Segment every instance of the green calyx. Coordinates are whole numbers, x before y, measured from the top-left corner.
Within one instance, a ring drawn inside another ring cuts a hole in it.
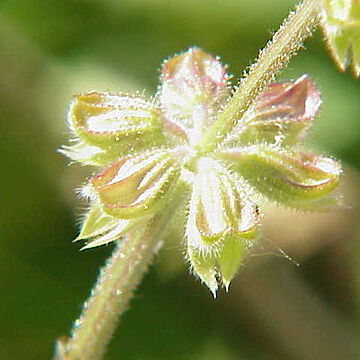
[[[122,238],[134,230],[150,226],[153,219],[171,220],[177,202],[185,203],[185,209],[176,213],[180,218],[178,224],[186,224],[182,231],[177,228],[177,233],[186,235],[187,257],[193,271],[215,294],[220,286],[228,287],[244,257],[247,249],[256,240],[260,216],[257,202],[264,196],[282,205],[303,209],[325,209],[337,203],[330,193],[338,185],[341,172],[340,164],[333,159],[303,152],[299,148],[321,105],[320,93],[307,75],[300,76],[297,80],[271,84],[255,95],[243,113],[226,105],[233,104],[226,69],[218,59],[197,48],[191,48],[186,52],[168,60],[162,66],[159,90],[153,100],[146,100],[141,96],[93,92],[75,96],[70,107],[69,124],[76,138],[75,143],[60,149],[65,155],[82,164],[99,166],[103,169],[88,181],[82,192],[92,201],[77,240],[87,239],[86,248],[102,245]],[[209,139],[217,127],[227,132]],[[235,118],[225,119],[228,110]],[[160,233],[168,234],[165,224]],[[225,127],[219,119],[230,122]]]
[[[246,249],[247,247],[246,240],[240,237],[236,234],[229,234],[220,239],[214,247],[205,252],[191,246],[188,247],[188,257],[193,271],[209,288],[215,297],[219,286],[224,286],[228,290],[229,285],[244,258]]]

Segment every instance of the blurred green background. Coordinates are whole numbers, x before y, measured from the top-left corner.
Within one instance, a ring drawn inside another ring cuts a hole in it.
[[[92,170],[68,165],[68,161],[55,150],[67,141],[66,112],[72,93],[88,90],[145,90],[152,95],[157,87],[158,70],[162,60],[194,44],[220,57],[237,78],[265,44],[295,1],[285,0],[180,0],[0,0],[0,192],[0,360],[38,360],[51,358],[55,338],[67,334],[95,280],[100,266],[111,253],[113,245],[79,253],[80,244],[71,244],[78,231],[78,218],[86,206],[76,198],[74,190]],[[165,244],[125,315],[107,354],[107,359],[146,360],[158,359],[177,360],[360,360],[360,267],[359,182],[357,172],[360,166],[360,80],[338,73],[317,32],[280,78],[294,78],[304,73],[310,74],[322,91],[324,104],[309,139],[309,147],[341,159],[346,168],[342,190],[352,206],[327,214],[301,214],[278,209],[268,209],[265,220],[263,240],[255,247],[227,294],[222,291],[215,301],[208,290],[190,275],[183,254],[183,244]],[[294,261],[287,259],[278,248],[283,249]]]

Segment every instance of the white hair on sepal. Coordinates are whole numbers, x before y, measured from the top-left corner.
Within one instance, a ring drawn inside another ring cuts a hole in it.
[[[97,199],[97,196],[91,183],[89,182],[86,183],[86,184],[76,189],[76,193],[80,198],[89,200],[94,201]]]

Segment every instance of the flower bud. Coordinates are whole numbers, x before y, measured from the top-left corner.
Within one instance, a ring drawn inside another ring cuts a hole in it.
[[[198,171],[194,182],[186,233],[188,245],[189,258],[194,270],[213,292],[217,290],[217,283],[216,277],[219,276],[227,287],[233,277],[242,258],[245,247],[245,240],[255,239],[258,217],[256,207],[250,200],[241,197],[235,183],[224,168],[215,160],[208,158],[204,158],[198,161]]]
[[[329,47],[334,58],[340,70],[344,71],[349,63],[352,62],[352,66],[355,77],[360,77],[360,2],[357,0],[323,0],[322,23],[323,30]]]

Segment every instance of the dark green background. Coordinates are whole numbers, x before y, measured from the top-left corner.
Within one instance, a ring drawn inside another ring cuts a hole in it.
[[[66,112],[72,93],[87,90],[145,90],[152,95],[157,87],[158,70],[162,60],[194,44],[222,58],[236,78],[253,60],[295,2],[286,0],[178,0],[1,0],[0,5],[0,319],[0,360],[38,360],[51,358],[55,338],[68,333],[96,277],[99,267],[110,253],[113,245],[79,253],[80,244],[71,244],[78,231],[77,218],[84,212],[85,204],[77,200],[74,189],[91,170],[77,166],[67,167],[68,161],[55,151],[67,141]],[[360,294],[358,185],[357,171],[360,166],[360,81],[338,72],[317,32],[280,78],[295,78],[303,73],[311,74],[323,94],[323,107],[311,134],[310,148],[341,158],[351,178],[343,190],[349,192],[353,208],[326,215],[306,216],[299,228],[299,214],[291,215],[276,210],[270,211],[272,219],[264,229],[264,239],[255,252],[263,255],[250,257],[234,282],[229,294],[221,292],[215,301],[209,292],[188,273],[186,260],[180,260],[184,252],[183,244],[166,244],[136,295],[110,347],[107,359],[146,360],[158,359],[177,360],[282,360],[353,360],[360,358],[359,329]],[[301,263],[299,267],[277,254],[276,243]],[[315,247],[306,247],[309,236],[314,238]],[[308,222],[315,230],[309,232]]]

